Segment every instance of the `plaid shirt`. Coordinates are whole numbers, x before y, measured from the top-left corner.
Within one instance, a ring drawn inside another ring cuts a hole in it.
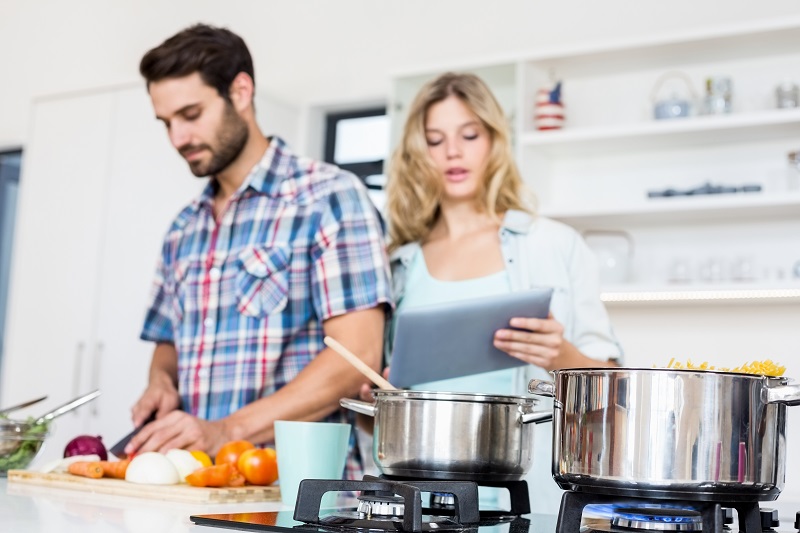
[[[381,220],[358,178],[333,166],[293,155],[281,139],[273,137],[264,155],[229,202],[217,224],[211,207],[217,185],[212,181],[197,200],[184,209],[173,222],[166,236],[155,278],[153,297],[141,335],[142,340],[173,343],[178,353],[178,387],[184,411],[204,419],[221,419],[247,404],[273,393],[293,379],[323,348],[323,321],[329,318],[391,302],[388,261],[383,244]],[[357,476],[357,450],[351,450],[348,473]],[[349,412],[338,411],[326,420],[352,422]]]

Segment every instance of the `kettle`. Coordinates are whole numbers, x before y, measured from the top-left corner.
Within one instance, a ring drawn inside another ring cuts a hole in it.
[[[653,103],[653,108],[654,118],[658,120],[679,118],[691,116],[693,110],[694,104],[697,100],[697,96],[692,86],[691,81],[686,74],[680,71],[668,71],[660,76],[657,80],[651,94],[651,99]],[[680,97],[677,93],[673,92],[669,98],[659,99],[659,94],[666,83],[676,79],[682,81],[687,90],[687,96]]]

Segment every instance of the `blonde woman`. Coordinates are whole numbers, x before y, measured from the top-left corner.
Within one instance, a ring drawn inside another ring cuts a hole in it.
[[[530,378],[548,378],[547,371],[560,368],[614,366],[623,353],[613,334],[605,308],[601,302],[594,258],[578,234],[567,226],[534,214],[532,195],[526,190],[512,155],[506,118],[488,87],[475,75],[446,73],[424,86],[411,106],[400,144],[390,162],[387,198],[390,255],[397,315],[408,308],[538,287],[554,287],[549,319],[518,317],[511,320],[510,328],[495,332],[494,346],[528,364],[523,367],[420,385],[417,389],[428,390],[524,395]],[[534,462],[529,475],[532,511],[551,512],[561,496],[550,472],[551,424],[541,424],[536,428]]]

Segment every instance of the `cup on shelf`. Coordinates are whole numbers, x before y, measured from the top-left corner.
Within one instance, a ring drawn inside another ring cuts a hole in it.
[[[755,257],[749,255],[745,255],[736,258],[733,261],[730,268],[732,281],[747,282],[755,281],[756,277]]]
[[[725,280],[725,267],[722,259],[715,257],[711,257],[701,263],[699,270],[699,279],[704,282],[713,283],[719,282]]]
[[[690,261],[685,258],[677,258],[671,263],[669,270],[668,281],[671,283],[690,283],[692,280],[692,271]]]
[[[800,87],[791,81],[787,80],[777,86],[775,90],[776,102],[776,107],[783,109],[800,107]]]

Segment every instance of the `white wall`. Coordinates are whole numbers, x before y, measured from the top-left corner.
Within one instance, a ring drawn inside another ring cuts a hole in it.
[[[387,98],[391,74],[479,62],[500,56],[604,41],[616,41],[745,24],[756,18],[772,19],[800,13],[799,0],[672,0],[668,2],[649,0],[563,0],[556,2],[509,0],[397,0],[388,3],[371,0],[305,0],[300,2],[268,0],[171,0],[167,2],[152,0],[72,0],[0,0],[0,148],[24,145],[28,135],[30,103],[33,97],[138,81],[138,62],[144,52],[181,28],[198,21],[227,26],[244,37],[255,56],[257,89],[303,110],[307,117],[317,117],[321,108]],[[611,315],[632,363],[645,366],[664,363],[671,358],[746,360],[769,357],[789,365],[789,375],[800,376],[800,311],[796,304],[785,306],[723,306],[651,308],[611,308]],[[791,453],[784,499],[800,502],[800,460]],[[318,133],[309,129],[308,120],[300,124],[298,148],[319,152]],[[789,451],[800,445],[800,408],[789,408]],[[267,111],[265,132],[272,132]]]
[[[754,18],[773,18],[800,11],[798,0],[673,0],[669,2],[650,0],[562,0],[557,2],[508,0],[409,0],[385,2],[370,0],[305,0],[300,2],[269,0],[169,0],[123,0],[112,2],[101,0],[0,0],[0,147],[25,144],[30,101],[33,96],[138,81],[138,62],[144,52],[181,28],[198,21],[227,26],[244,37],[255,55],[258,88],[295,105],[348,102],[386,97],[391,73],[423,66],[465,62],[547,46],[568,45],[645,36],[711,26],[744,23]]]

